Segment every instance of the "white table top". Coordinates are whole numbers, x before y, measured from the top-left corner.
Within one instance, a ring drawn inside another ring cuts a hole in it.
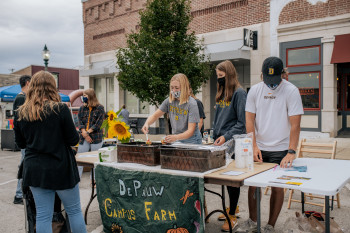
[[[303,192],[331,196],[337,194],[341,189],[350,179],[350,161],[346,160],[337,160],[313,158],[299,158],[293,161],[293,165],[300,166],[307,165],[307,172],[290,171],[286,171],[283,169],[271,169],[269,170],[244,180],[244,185],[251,186],[264,187],[269,186],[299,190]],[[297,180],[303,184],[299,185],[282,184],[287,180],[276,179],[284,175],[289,176],[307,177],[312,179],[308,180]],[[282,183],[271,183],[276,181]]]

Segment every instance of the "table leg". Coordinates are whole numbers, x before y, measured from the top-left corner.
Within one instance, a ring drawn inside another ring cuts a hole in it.
[[[304,209],[305,203],[305,199],[304,192],[301,192],[301,197],[302,209],[302,213],[306,212],[305,211],[305,207]]]
[[[261,218],[260,211],[261,213],[260,206],[260,195],[261,189],[260,187],[256,187],[256,191],[255,196],[256,194],[257,208],[257,232],[260,233],[261,231]]]
[[[325,219],[326,217],[325,221],[325,225],[326,229],[325,229],[326,231],[324,232],[329,233],[330,233],[330,213],[329,200],[329,196],[325,196]]]
[[[331,209],[333,212],[334,202],[334,196],[332,196]]]
[[[94,168],[91,168],[91,185],[92,189],[90,199],[88,204],[86,208],[84,218],[86,226],[87,224],[87,216],[89,207],[93,200],[96,196],[96,194],[94,194],[95,188],[94,170]]]
[[[221,188],[221,194],[222,192],[221,196],[222,204],[222,209],[226,212],[225,196],[225,194],[224,185],[222,185]]]
[[[219,209],[214,210],[209,213],[205,218],[205,222],[215,213],[220,213],[224,214],[228,222],[230,231],[228,232],[232,233],[232,227],[231,222],[228,215],[226,211],[225,200],[225,192],[224,185],[221,186],[221,191],[222,193],[220,194],[213,191],[209,190],[205,188],[203,189],[206,191],[213,194],[217,195],[221,198],[222,202],[223,210]]]

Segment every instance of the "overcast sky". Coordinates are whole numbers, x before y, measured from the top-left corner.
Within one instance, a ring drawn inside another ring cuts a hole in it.
[[[26,67],[30,65],[44,65],[42,57],[42,51],[45,43],[52,54],[49,61],[49,66],[65,68],[76,68],[83,65],[83,36],[82,5],[81,0],[0,0],[0,74],[9,74],[11,69],[18,70]]]

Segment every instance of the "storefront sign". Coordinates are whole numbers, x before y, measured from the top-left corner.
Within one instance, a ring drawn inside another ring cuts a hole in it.
[[[314,95],[315,93],[315,88],[299,88],[300,95]]]
[[[122,170],[116,168],[99,165],[96,168],[96,176],[97,196],[104,228],[104,232],[133,233],[140,232],[138,233],[151,232],[157,233],[178,232],[185,232],[195,233],[204,232],[204,226],[202,206],[204,197],[204,183],[203,178],[171,175],[150,172]]]
[[[251,47],[254,49],[252,50],[257,50],[258,44],[258,39],[257,37],[258,33],[257,31],[253,31],[245,28],[244,31],[243,39],[244,43],[244,46]]]

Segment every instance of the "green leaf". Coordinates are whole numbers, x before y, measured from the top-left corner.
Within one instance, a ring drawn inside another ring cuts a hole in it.
[[[116,113],[117,117],[118,115],[122,110],[124,108],[120,108]]]

